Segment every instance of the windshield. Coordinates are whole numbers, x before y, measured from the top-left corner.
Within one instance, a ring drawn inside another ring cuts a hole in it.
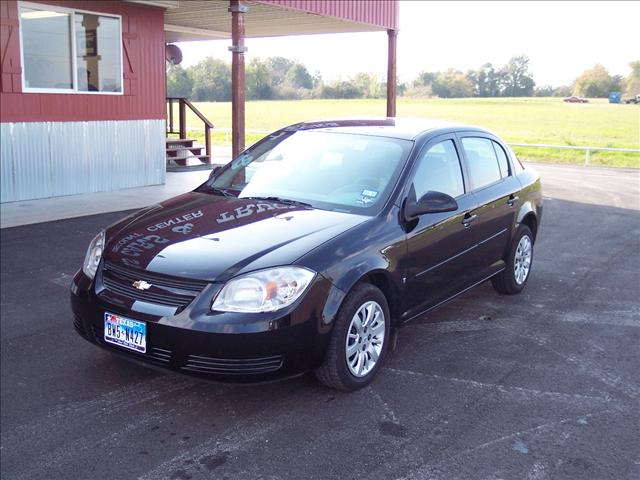
[[[278,199],[307,203],[315,208],[345,211],[364,214],[375,214],[385,203],[409,154],[413,142],[400,139],[363,135],[308,130],[304,131],[281,131],[268,137],[241,154],[199,189],[201,191],[211,190],[243,198],[257,198],[274,197]]]

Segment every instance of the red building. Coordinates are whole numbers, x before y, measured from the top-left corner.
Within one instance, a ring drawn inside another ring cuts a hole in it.
[[[244,141],[244,38],[284,35],[357,31],[387,31],[389,36],[389,63],[388,115],[395,115],[395,42],[398,18],[397,0],[298,0],[230,1],[140,0],[135,1],[1,0],[0,5],[0,155],[1,202],[6,202],[164,183],[166,165],[165,140],[166,135],[165,46],[167,42],[232,38],[233,76],[233,134],[234,152],[242,150]]]

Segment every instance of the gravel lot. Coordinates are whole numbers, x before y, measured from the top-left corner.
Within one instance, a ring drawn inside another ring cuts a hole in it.
[[[1,475],[3,479],[261,479],[299,478],[440,479],[636,479],[640,477],[640,182],[638,171],[541,166],[546,202],[531,278],[524,294],[514,297],[498,296],[487,283],[400,330],[398,344],[374,384],[353,394],[340,394],[322,387],[310,375],[272,385],[236,386],[209,383],[132,364],[87,343],[74,333],[68,299],[69,280],[81,263],[88,242],[99,228],[123,215],[107,214],[1,230]]]

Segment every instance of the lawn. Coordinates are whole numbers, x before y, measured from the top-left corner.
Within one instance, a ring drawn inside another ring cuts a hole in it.
[[[398,116],[411,117],[434,118],[479,125],[493,131],[509,143],[516,143],[631,148],[640,149],[640,107],[636,105],[622,105],[610,104],[605,100],[593,100],[588,104],[566,104],[559,98],[533,98],[450,99],[419,99],[399,98],[397,107]],[[305,120],[368,115],[380,115],[385,113],[385,100],[378,99],[330,100],[277,101],[251,101],[246,104],[246,130],[272,131],[286,125]],[[579,150],[567,150],[524,147],[513,147],[518,156],[524,160],[583,164],[586,152]],[[640,168],[640,153],[610,152],[591,152],[590,163],[596,165],[629,166]],[[231,103],[202,102],[194,104],[219,128],[231,128]],[[203,126],[195,116],[188,119],[189,128],[197,129]],[[222,144],[225,140],[225,133],[215,132],[213,144]],[[247,145],[261,138],[263,134],[247,133]],[[196,137],[202,138],[202,134],[194,131]]]

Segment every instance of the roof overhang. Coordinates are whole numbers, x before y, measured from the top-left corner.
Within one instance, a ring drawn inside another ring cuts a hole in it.
[[[243,3],[250,9],[245,16],[245,37],[263,37],[316,34],[396,30],[398,18],[398,0],[248,0]],[[165,8],[165,33],[167,42],[179,42],[199,40],[224,39],[231,37],[231,17],[228,0],[129,0],[139,3]]]

